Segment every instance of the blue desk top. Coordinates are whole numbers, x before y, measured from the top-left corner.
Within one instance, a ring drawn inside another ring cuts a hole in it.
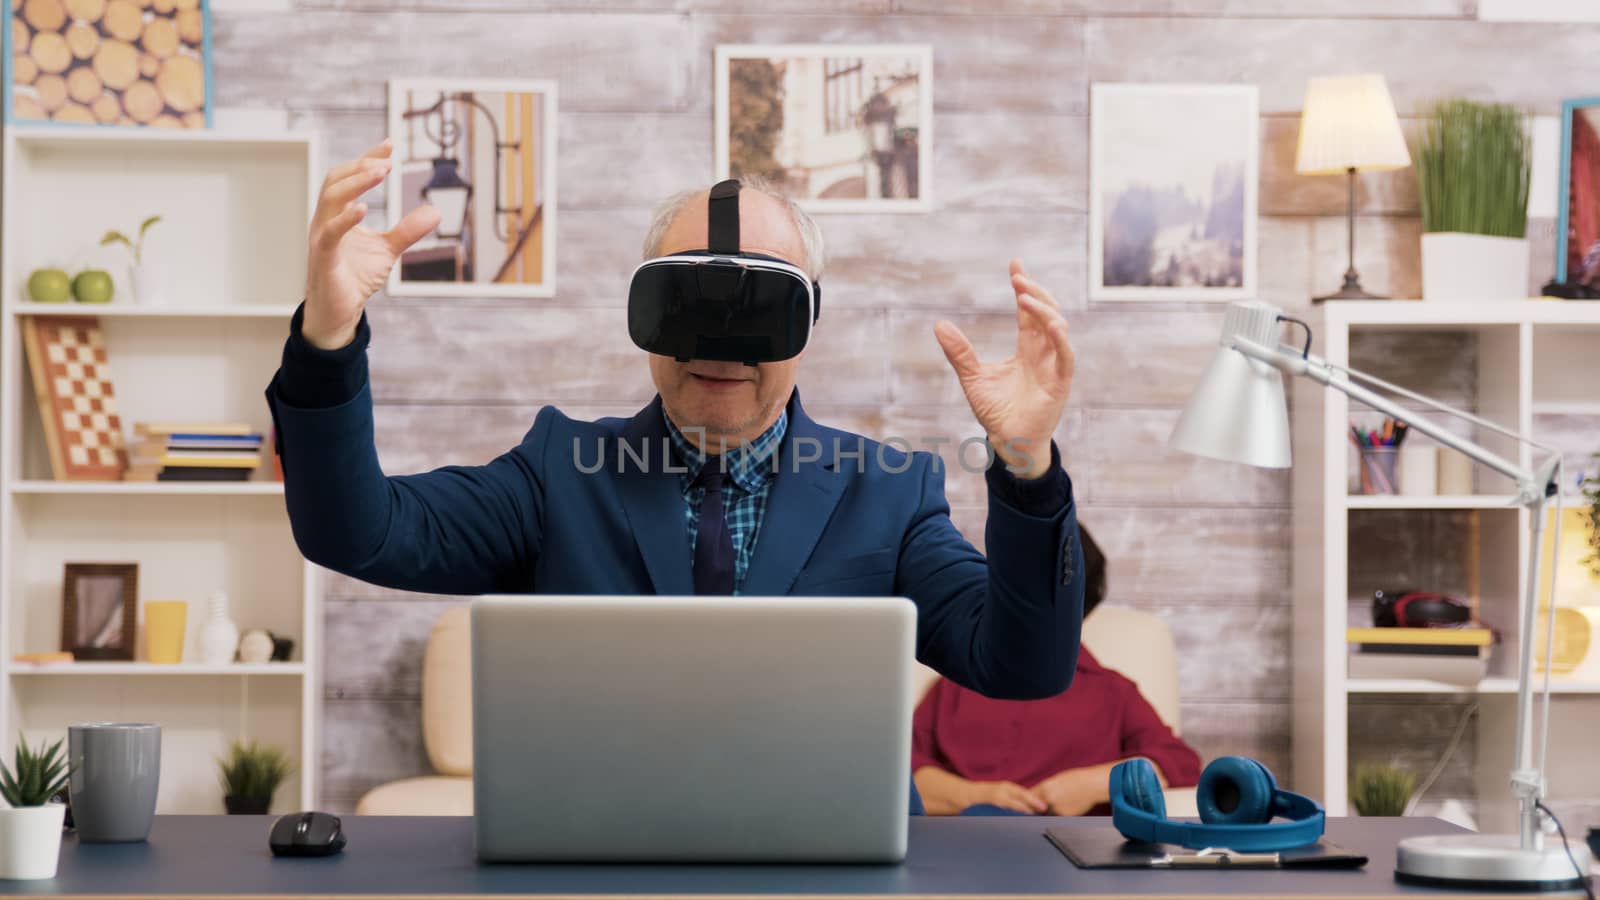
[[[713,895],[717,896],[832,895],[923,897],[935,895],[1186,896],[1445,896],[1441,892],[1397,886],[1392,877],[1396,843],[1403,837],[1460,830],[1437,819],[1341,819],[1328,822],[1328,840],[1371,857],[1365,870],[1343,872],[1078,870],[1045,838],[1047,827],[1109,827],[1109,819],[912,817],[907,861],[900,866],[514,865],[480,865],[475,861],[470,818],[342,817],[349,844],[342,854],[327,858],[274,858],[266,847],[270,816],[157,816],[149,842],[137,844],[80,844],[73,835],[64,838],[59,873],[54,881],[0,883],[0,894],[72,896],[398,896],[471,897],[481,895]]]

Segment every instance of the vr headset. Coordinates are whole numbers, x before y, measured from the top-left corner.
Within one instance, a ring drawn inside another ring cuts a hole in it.
[[[635,269],[629,287],[628,324],[630,339],[643,350],[685,362],[694,359],[730,361],[752,365],[794,358],[805,346],[820,312],[821,288],[801,269],[778,258],[740,251],[739,182],[731,178],[715,185],[710,192],[708,249],[661,256],[644,262]]]
[[[1191,849],[1224,848],[1238,852],[1268,852],[1310,845],[1324,833],[1325,815],[1321,806],[1309,797],[1279,789],[1271,772],[1260,762],[1244,757],[1228,756],[1214,759],[1202,772],[1195,794],[1201,822],[1168,819],[1158,775],[1150,761],[1139,757],[1117,764],[1110,773],[1109,791],[1114,828],[1129,840],[1179,845]],[[1290,821],[1271,822],[1281,816]]]

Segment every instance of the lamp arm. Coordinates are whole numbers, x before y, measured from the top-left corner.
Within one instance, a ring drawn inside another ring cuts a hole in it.
[[[1527,505],[1546,496],[1550,480],[1474,442],[1453,433],[1378,393],[1346,379],[1334,377],[1335,368],[1319,357],[1285,347],[1270,348],[1244,337],[1234,336],[1231,346],[1248,357],[1272,366],[1287,374],[1304,377],[1345,394],[1372,408],[1406,424],[1411,428],[1432,438],[1440,444],[1460,452],[1516,482],[1518,487],[1518,505]],[[1431,403],[1419,394],[1414,396]]]
[[[1547,669],[1543,691],[1544,711],[1541,757],[1536,767],[1532,749],[1533,702],[1532,697],[1533,637],[1542,559],[1542,538],[1546,503],[1553,494],[1560,505],[1559,485],[1561,454],[1554,453],[1534,471],[1504,458],[1481,445],[1454,434],[1377,392],[1344,378],[1334,378],[1336,370],[1355,376],[1353,370],[1336,368],[1310,353],[1286,346],[1270,347],[1236,334],[1227,343],[1243,355],[1293,376],[1301,376],[1340,392],[1391,417],[1517,482],[1517,504],[1530,510],[1527,579],[1520,620],[1515,760],[1510,779],[1512,791],[1519,801],[1520,843],[1524,851],[1540,848],[1543,842],[1538,807],[1543,792],[1542,755],[1548,741],[1549,682]],[[1437,402],[1408,391],[1409,397],[1453,413]],[[1547,655],[1551,635],[1546,636]],[[1551,615],[1554,603],[1552,582]]]
[[[1494,422],[1392,383],[1367,373],[1330,363],[1325,363],[1330,370],[1377,387],[1427,406],[1432,409],[1442,412],[1548,453],[1558,453],[1555,448]]]

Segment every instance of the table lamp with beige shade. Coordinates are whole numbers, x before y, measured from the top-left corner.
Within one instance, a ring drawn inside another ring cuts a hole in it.
[[[1355,176],[1358,171],[1380,171],[1404,168],[1412,163],[1384,77],[1380,73],[1317,77],[1309,80],[1303,107],[1295,169],[1297,174],[1312,175],[1346,174],[1348,186],[1347,224],[1349,262],[1342,287],[1338,292],[1313,298],[1318,303],[1328,300],[1385,299],[1362,289],[1354,263],[1355,241]]]

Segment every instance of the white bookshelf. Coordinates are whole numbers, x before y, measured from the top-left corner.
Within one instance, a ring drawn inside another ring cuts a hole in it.
[[[141,495],[164,496],[240,496],[283,497],[282,482],[271,481],[221,482],[216,483],[150,482],[67,482],[40,480],[23,480],[6,486],[5,491],[10,494],[100,495],[113,496]]]
[[[188,318],[207,319],[260,318],[274,320],[287,320],[293,313],[297,304],[283,305],[261,303],[228,305],[182,305],[162,303],[149,306],[119,306],[114,303],[105,305],[73,303],[56,304],[29,302],[11,304],[10,311],[13,316],[40,315],[65,316],[98,316],[105,319],[134,318]]]
[[[1377,417],[1337,392],[1299,380],[1293,384],[1293,540],[1292,719],[1295,786],[1324,800],[1330,815],[1349,815],[1347,773],[1351,756],[1349,718],[1351,698],[1363,695],[1461,695],[1476,698],[1479,710],[1474,761],[1479,827],[1491,831],[1515,831],[1515,811],[1508,785],[1514,735],[1518,636],[1526,573],[1528,511],[1514,505],[1511,481],[1474,465],[1476,493],[1462,496],[1353,495],[1354,450],[1347,431],[1352,417]],[[1347,673],[1346,627],[1365,624],[1352,606],[1352,597],[1386,585],[1351,584],[1350,532],[1362,518],[1390,511],[1467,511],[1476,523],[1461,536],[1480,615],[1503,632],[1486,677],[1473,687],[1415,679],[1351,679]],[[1350,365],[1352,342],[1399,332],[1471,333],[1477,340],[1476,413],[1539,439],[1536,415],[1600,416],[1600,303],[1530,299],[1468,304],[1395,301],[1327,303],[1313,314],[1314,351],[1336,365]],[[1551,799],[1600,797],[1600,784],[1593,779],[1592,749],[1600,738],[1600,680],[1592,675],[1551,675],[1553,697],[1547,777]],[[1534,461],[1532,448],[1468,425],[1474,439],[1526,466]],[[1423,413],[1440,422],[1451,421],[1442,414]],[[1535,672],[1536,691],[1544,674]]]
[[[4,195],[0,199],[0,724],[0,748],[8,752],[20,733],[34,739],[63,736],[69,723],[98,720],[154,721],[164,726],[159,813],[222,813],[214,761],[235,738],[263,740],[287,750],[296,770],[275,796],[273,812],[316,807],[320,751],[321,577],[295,548],[279,484],[267,464],[242,483],[54,481],[20,336],[25,316],[99,316],[124,432],[137,421],[240,421],[266,434],[272,425],[262,392],[275,367],[304,278],[305,228],[314,202],[319,166],[314,137],[299,134],[17,127],[3,132]],[[143,629],[134,661],[33,664],[12,661],[17,653],[59,650],[63,563],[68,562],[138,562],[139,601],[176,598],[189,602],[184,662],[165,666],[144,661]],[[199,665],[197,637],[215,590],[227,592],[236,624],[292,636],[296,645],[288,663]],[[30,271],[49,264],[73,273],[92,266],[112,273],[116,295],[108,304],[31,303],[24,288]],[[128,284],[126,248],[97,245],[105,229],[130,230],[151,213],[164,216],[147,237],[145,258],[167,263],[167,296],[136,303]]]

